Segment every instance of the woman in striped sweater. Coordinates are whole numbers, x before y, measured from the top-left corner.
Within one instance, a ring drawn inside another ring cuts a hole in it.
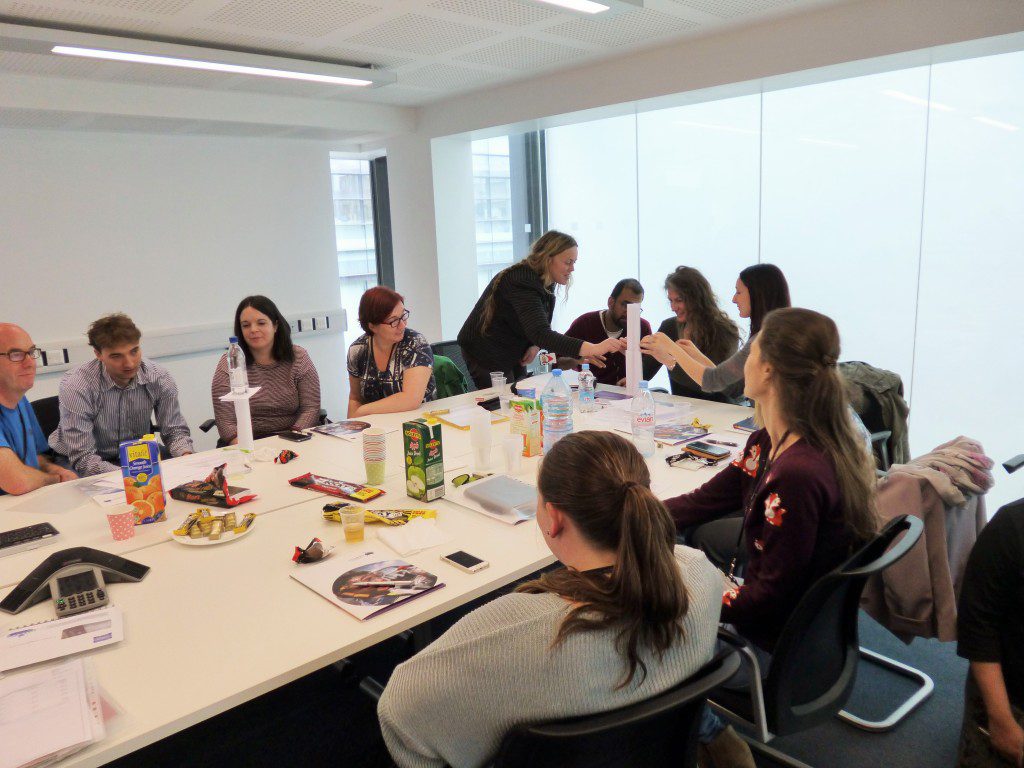
[[[317,425],[320,408],[320,385],[317,371],[305,349],[292,343],[289,324],[272,301],[265,296],[253,295],[242,300],[235,312],[234,333],[246,357],[248,381],[251,388],[261,387],[250,401],[254,437],[258,439],[284,430],[300,430]],[[233,405],[219,399],[230,391],[226,353],[218,362],[211,387],[213,407],[221,445],[237,444],[237,425]]]

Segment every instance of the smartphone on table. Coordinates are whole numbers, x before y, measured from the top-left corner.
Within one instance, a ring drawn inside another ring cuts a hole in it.
[[[718,461],[724,459],[731,455],[728,449],[699,440],[688,443],[683,447],[684,452],[692,454],[698,457]]]
[[[441,559],[453,566],[468,573],[475,573],[489,566],[489,563],[466,552],[462,551],[457,551],[450,554],[441,556]]]
[[[285,430],[277,433],[277,435],[283,439],[294,442],[301,442],[311,440],[311,435],[306,433],[289,430]]]

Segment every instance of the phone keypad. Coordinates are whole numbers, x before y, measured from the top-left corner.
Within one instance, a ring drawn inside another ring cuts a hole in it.
[[[73,615],[85,611],[100,607],[107,604],[106,594],[103,589],[95,589],[58,597],[54,602],[58,618]]]

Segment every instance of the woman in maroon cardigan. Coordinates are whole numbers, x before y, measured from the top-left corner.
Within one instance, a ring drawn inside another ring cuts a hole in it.
[[[743,530],[748,558],[743,580],[734,578],[723,594],[722,620],[769,654],[782,629],[806,590],[819,578],[837,566],[876,531],[873,465],[849,415],[846,395],[836,367],[840,349],[838,330],[830,318],[807,309],[778,309],[767,315],[744,367],[745,394],[757,403],[764,428],[750,435],[742,456],[697,490],[665,502],[679,530],[743,509]],[[754,765],[749,756],[737,759],[731,734],[710,711],[700,732],[708,767]],[[730,741],[728,748],[717,749],[721,741]]]

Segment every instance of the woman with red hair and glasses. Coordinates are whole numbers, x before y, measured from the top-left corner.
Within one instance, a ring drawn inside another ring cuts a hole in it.
[[[406,326],[410,313],[405,307],[403,297],[391,288],[377,286],[366,291],[361,298],[358,310],[358,321],[365,333],[354,341],[348,351],[349,395],[348,418],[412,410],[422,403],[436,398],[436,387],[433,375],[433,352],[425,337]]]

